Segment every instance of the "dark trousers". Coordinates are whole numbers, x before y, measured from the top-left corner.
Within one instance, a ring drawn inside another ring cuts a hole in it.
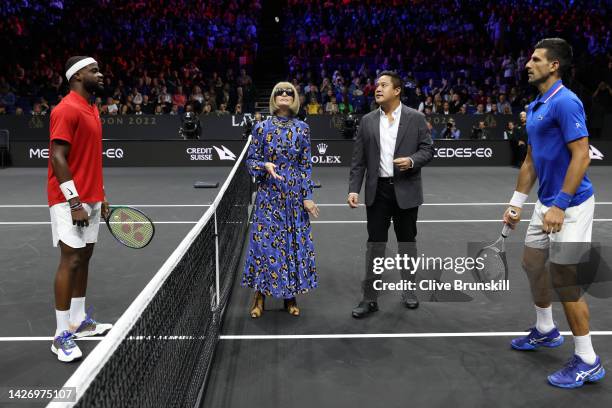
[[[386,245],[388,238],[388,231],[392,220],[398,244],[398,254],[405,254],[415,258],[417,252],[416,245],[418,207],[403,209],[399,208],[396,198],[392,179],[379,178],[375,200],[372,205],[366,207],[367,217],[368,240],[365,263],[365,277],[362,283],[363,295],[364,300],[373,301],[377,299],[378,294],[373,287],[373,282],[381,277],[373,273],[373,263],[375,258],[385,257]],[[401,270],[402,279],[414,281],[416,275],[411,275],[409,271]]]
[[[398,242],[416,242],[418,207],[402,209],[398,206],[393,185],[391,179],[379,178],[375,200],[372,206],[366,206],[367,218],[368,242],[388,242],[388,232],[392,219],[396,237]]]

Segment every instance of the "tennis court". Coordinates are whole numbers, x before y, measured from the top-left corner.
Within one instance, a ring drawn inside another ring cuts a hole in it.
[[[520,250],[526,222],[509,238],[508,257],[512,290],[495,303],[479,293],[420,293],[421,307],[412,311],[401,306],[399,294],[388,293],[379,298],[380,311],[362,321],[351,318],[351,310],[359,300],[366,237],[365,208],[351,210],[345,205],[348,168],[314,168],[314,178],[323,185],[314,193],[322,214],[313,224],[320,288],[297,299],[303,313],[298,319],[282,311],[282,302],[268,300],[263,318],[251,319],[247,313],[253,292],[240,287],[241,259],[225,311],[220,336],[210,371],[194,376],[208,384],[203,394],[199,383],[186,385],[204,407],[324,406],[331,407],[460,406],[520,406],[539,401],[554,402],[555,406],[602,403],[609,397],[612,387],[608,381],[570,392],[547,385],[546,376],[568,360],[571,343],[559,349],[524,353],[510,351],[509,340],[534,322],[528,284],[520,267]],[[141,396],[132,385],[161,384],[166,376],[190,384],[194,378],[165,371],[186,366],[199,370],[188,351],[196,348],[206,357],[211,354],[200,335],[189,334],[181,324],[164,333],[164,322],[149,333],[150,323],[135,322],[137,333],[122,342],[134,345],[117,347],[120,353],[106,370],[87,361],[100,339],[78,340],[86,359],[76,364],[59,364],[49,350],[53,325],[51,288],[58,255],[51,246],[45,192],[46,169],[11,169],[1,171],[0,189],[9,192],[0,208],[0,263],[8,268],[0,277],[2,315],[0,357],[0,387],[58,388],[65,384],[81,364],[105,371],[103,380],[85,381],[93,390],[110,393],[95,400],[108,406],[182,406],[184,395]],[[231,168],[118,168],[105,170],[105,184],[112,203],[130,204],[145,210],[156,223],[156,235],[151,245],[140,252],[123,248],[102,230],[91,267],[88,303],[94,305],[98,321],[116,323],[204,213],[219,191],[192,189],[194,180],[225,181]],[[499,232],[501,214],[515,183],[516,169],[475,167],[441,168],[430,167],[423,170],[425,202],[419,213],[418,253],[458,256],[466,251],[466,242],[493,241]],[[605,243],[612,235],[612,196],[607,167],[594,167],[588,172],[598,192],[592,241]],[[608,299],[589,297],[593,342],[605,365],[610,365],[612,325]],[[201,303],[188,302],[187,308],[210,306],[215,294],[204,293]],[[561,331],[569,330],[558,304],[552,306]],[[160,292],[176,303],[186,303],[164,289]],[[169,354],[149,346],[160,342],[169,347]],[[230,215],[225,225],[244,223],[243,211],[239,223]],[[249,189],[233,189],[243,200]],[[207,260],[206,272],[214,272],[214,261]],[[395,247],[395,237],[390,233],[388,249]],[[230,256],[220,256],[221,270]],[[242,249],[241,241],[226,247]],[[149,312],[155,318],[164,306]],[[241,207],[234,198],[228,208]],[[21,403],[17,406],[43,406],[35,403]],[[524,220],[534,207],[527,205]],[[188,350],[177,344],[190,343]],[[159,339],[159,332],[170,338]]]

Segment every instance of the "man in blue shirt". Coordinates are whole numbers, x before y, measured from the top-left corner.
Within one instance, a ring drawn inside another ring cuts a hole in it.
[[[562,83],[563,74],[569,69],[572,58],[572,47],[562,38],[549,38],[539,42],[526,66],[529,83],[539,89],[539,95],[527,108],[527,124],[528,146],[527,156],[520,170],[516,190],[504,215],[504,221],[514,227],[520,220],[522,206],[537,178],[539,183],[538,198],[526,235],[523,265],[529,279],[536,312],[536,323],[528,335],[511,341],[512,348],[519,350],[531,350],[541,347],[556,347],[562,345],[564,340],[552,319],[552,285],[561,301],[574,339],[575,349],[573,357],[564,368],[547,377],[552,385],[564,388],[577,388],[588,382],[596,382],[604,377],[605,371],[598,356],[594,352],[589,333],[589,309],[577,287],[577,265],[591,240],[593,216],[595,203],[593,186],[586,174],[590,161],[588,136],[583,105],[577,96]],[[550,274],[546,271],[545,262],[550,256]]]

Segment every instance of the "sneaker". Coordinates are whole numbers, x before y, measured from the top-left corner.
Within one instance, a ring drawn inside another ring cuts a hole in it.
[[[89,308],[85,318],[75,330],[74,335],[77,338],[100,335],[104,334],[112,328],[112,324],[103,324],[96,321],[91,317],[91,308]]]
[[[79,358],[82,357],[82,352],[76,344],[72,333],[68,331],[63,331],[60,335],[54,338],[51,348],[52,352],[57,355],[59,361],[66,362],[70,362]]]
[[[560,346],[564,343],[564,338],[559,332],[557,328],[553,328],[550,332],[542,334],[534,327],[529,329],[529,334],[526,336],[513,339],[511,343],[512,348],[518,350],[533,350],[542,346],[552,348]]]
[[[547,377],[551,385],[563,388],[577,388],[583,386],[585,382],[596,382],[605,377],[605,370],[602,365],[599,357],[597,357],[595,363],[591,365],[587,364],[578,356],[574,355],[572,359],[560,370]]]

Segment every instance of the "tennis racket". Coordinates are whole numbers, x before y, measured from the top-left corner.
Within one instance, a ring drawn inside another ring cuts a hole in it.
[[[124,206],[110,206],[111,211],[109,215],[105,220],[108,228],[112,236],[120,243],[130,248],[139,249],[146,247],[151,241],[155,233],[155,228],[153,223],[150,218],[141,211],[135,208]]]
[[[486,282],[502,280],[506,280],[508,277],[508,267],[505,250],[505,240],[510,234],[512,230],[509,224],[504,224],[503,228],[499,237],[495,242],[482,248],[476,255],[476,259],[480,258],[483,267],[481,268],[474,267],[473,273],[478,282]],[[513,217],[517,217],[517,212],[511,209],[509,214]]]

